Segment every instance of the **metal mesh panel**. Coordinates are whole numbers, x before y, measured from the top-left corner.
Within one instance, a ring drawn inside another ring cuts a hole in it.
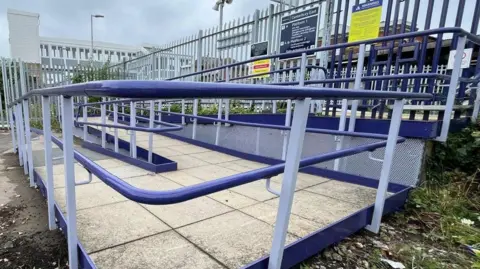
[[[221,126],[219,145],[220,146],[246,153],[256,154],[267,157],[281,159],[282,153],[283,140],[284,136],[282,131],[271,129],[260,128],[259,145],[257,150],[257,128],[253,127],[235,126]],[[390,180],[390,182],[396,183],[408,186],[416,185],[418,181],[422,162],[425,142],[421,140],[415,139],[408,139],[404,143],[397,145]],[[339,171],[355,175],[378,179],[382,168],[382,163],[369,159],[367,151],[356,155],[340,159]],[[335,137],[331,135],[306,133],[301,157],[306,157],[334,151],[336,147]],[[197,127],[197,140],[209,143],[214,144],[215,138],[216,127],[211,125],[205,125],[199,124]],[[379,140],[360,138],[353,138],[345,137],[345,147],[352,147],[374,142]],[[192,125],[188,124],[183,130],[174,133],[181,136],[191,138],[192,134]],[[333,170],[335,161],[334,160],[315,165],[317,167]],[[382,159],[384,155],[384,148],[376,150],[373,154],[373,157]]]

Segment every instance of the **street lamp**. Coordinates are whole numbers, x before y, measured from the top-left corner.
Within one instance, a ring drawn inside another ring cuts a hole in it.
[[[96,14],[92,14],[91,17],[91,41],[90,58],[93,63],[93,46],[94,48],[93,41],[93,19],[96,18],[104,18],[104,15]]]
[[[232,0],[217,0],[215,4],[212,9],[220,12],[219,25],[220,29],[219,27],[220,32],[222,30],[223,20],[223,9],[226,2],[226,4],[230,4],[234,1]]]

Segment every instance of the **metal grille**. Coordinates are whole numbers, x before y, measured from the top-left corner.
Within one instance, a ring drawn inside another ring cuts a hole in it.
[[[247,153],[259,155],[272,158],[281,159],[282,154],[283,132],[279,130],[270,129],[260,128],[259,144],[258,149],[256,141],[257,133],[257,128],[253,127],[235,126],[221,126],[219,146]],[[408,139],[403,143],[397,145],[390,180],[390,182],[396,183],[408,186],[415,186],[418,182],[422,163],[425,144],[423,140],[415,139]],[[339,171],[355,175],[377,179],[380,177],[382,163],[369,159],[368,153],[361,153],[356,155],[340,159]],[[305,137],[302,155],[302,157],[306,157],[334,151],[336,146],[335,137],[331,135],[307,133]],[[208,143],[214,144],[215,138],[216,127],[212,125],[205,125],[199,124],[197,127],[197,140]],[[360,138],[351,138],[347,137],[345,140],[345,147],[351,147],[374,142],[379,140]],[[191,138],[193,125],[189,124],[182,130],[174,133],[183,137]],[[316,167],[334,170],[334,160],[315,165]],[[373,157],[382,159],[384,154],[384,149],[378,149],[373,153]]]

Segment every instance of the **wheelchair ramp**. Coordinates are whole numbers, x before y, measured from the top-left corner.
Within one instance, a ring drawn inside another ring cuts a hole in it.
[[[273,232],[279,198],[266,190],[264,179],[175,205],[145,205],[128,200],[95,177],[90,184],[76,186],[78,236],[81,243],[95,264],[99,268],[238,268],[249,264],[268,254],[272,244]],[[136,187],[153,190],[170,190],[260,168],[267,165],[228,155],[159,135],[154,135],[154,152],[178,162],[178,171],[156,174],[83,148],[77,149],[113,174]],[[349,216],[374,203],[376,190],[365,187],[302,173],[299,173],[286,244],[290,244],[312,233]],[[66,211],[62,160],[57,160],[54,170],[55,199],[62,212],[68,216]],[[76,182],[87,180],[89,174],[78,162],[75,167]],[[43,160],[43,142],[41,137],[33,143],[34,155]],[[148,148],[148,133],[137,132],[137,146]],[[282,175],[272,178],[272,188],[280,192]],[[45,179],[45,167],[37,160],[35,169],[41,177]],[[127,141],[129,136],[125,131],[119,129],[119,137]],[[61,156],[61,151],[54,147],[54,156]]]

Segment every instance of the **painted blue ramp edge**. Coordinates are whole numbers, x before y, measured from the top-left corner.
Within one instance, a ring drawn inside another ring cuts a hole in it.
[[[240,158],[271,165],[282,163],[283,161],[276,159],[243,152],[231,149],[192,139],[169,133],[161,133],[161,135],[206,148],[216,151],[235,156]],[[340,181],[364,186],[372,188],[378,188],[379,181],[375,179],[326,169],[315,167],[308,167],[300,169],[300,171],[305,173],[328,178]],[[408,186],[389,182],[388,191],[394,193],[404,190]]]
[[[78,251],[79,267],[83,269],[96,269],[95,265],[86,251],[83,247],[79,241],[78,244]],[[57,203],[55,203],[55,216],[57,220],[57,224],[64,234],[67,238],[67,225],[65,217],[61,211]],[[44,184],[43,180],[38,173],[34,169],[34,180],[40,191],[46,200],[47,194],[47,190]]]
[[[154,153],[152,155],[152,159],[153,163],[148,163],[148,150],[137,146],[137,158],[136,159],[126,155],[114,152],[113,150],[109,149],[102,148],[101,146],[91,142],[83,141],[82,143],[82,147],[86,148],[111,157],[118,159],[122,161],[152,172],[159,173],[177,170],[177,164],[176,162]],[[119,139],[119,148],[130,152],[130,143],[124,140]],[[97,137],[101,137],[101,131],[96,128],[88,127],[88,132],[93,135]],[[114,143],[114,136],[107,133],[106,136],[106,142],[112,144]]]
[[[333,244],[337,243],[368,225],[373,215],[373,204],[326,227],[296,241],[286,246],[284,253],[282,264],[282,268],[289,268],[317,254],[322,250]],[[411,189],[410,187],[393,195],[386,199],[383,215],[388,214],[400,210],[403,206]],[[268,267],[269,256],[265,256],[244,267],[250,269],[263,269]]]

